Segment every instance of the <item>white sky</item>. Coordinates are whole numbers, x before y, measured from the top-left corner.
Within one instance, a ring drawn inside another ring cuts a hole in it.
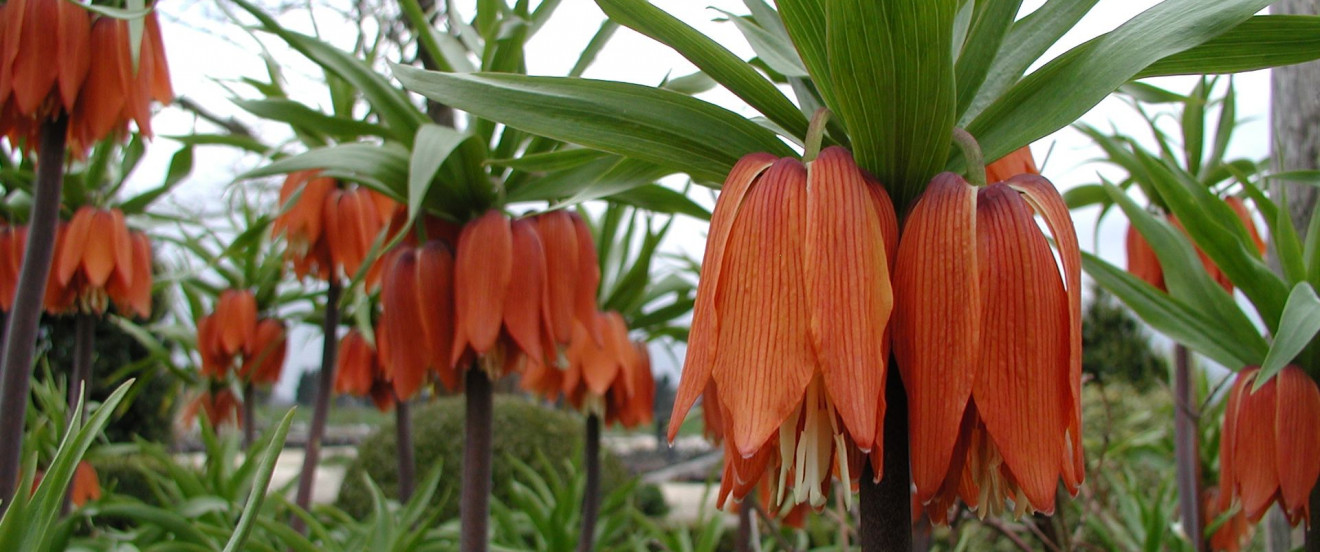
[[[265,71],[255,42],[232,26],[206,19],[204,15],[220,13],[212,0],[189,0],[161,3],[163,30],[176,94],[190,98],[222,116],[236,115],[250,122],[230,101],[224,85],[246,76],[265,80]],[[605,17],[591,0],[564,0],[551,21],[533,40],[527,49],[528,65],[533,74],[564,75]],[[669,48],[625,28],[619,31],[585,76],[657,85],[666,75],[681,76],[696,69]],[[255,167],[262,160],[217,146],[197,149],[196,168],[190,180],[179,187],[174,196],[179,205],[198,210],[224,200],[234,175]],[[1032,145],[1039,163],[1051,151],[1043,171],[1061,190],[1097,181],[1097,171],[1112,175],[1114,171],[1088,161],[1101,153],[1077,132],[1066,128]],[[1262,158],[1268,154],[1269,79],[1266,71],[1237,76],[1238,118],[1246,122],[1238,128],[1229,157]],[[740,0],[653,0],[654,4],[694,26],[745,59],[754,54],[733,25],[716,21],[722,14],[711,7],[741,14],[747,11]],[[1154,0],[1102,0],[1079,26],[1045,56],[1049,59],[1086,40],[1111,29],[1154,4]],[[1096,209],[1074,212],[1075,223],[1084,248],[1090,250],[1094,242],[1100,255],[1122,267],[1124,221],[1121,216],[1108,217],[1095,232]],[[289,91],[296,99],[314,105],[328,105],[328,98],[314,84],[318,71],[299,56],[281,48],[275,39],[264,42],[281,62],[288,63]],[[291,397],[300,370],[319,362],[320,331],[306,326],[294,334],[286,376],[279,389],[282,396]],[[1101,128],[1116,127],[1135,136],[1149,136],[1144,122],[1123,102],[1109,98],[1081,120]],[[150,147],[147,159],[129,183],[132,188],[145,189],[158,184],[178,143],[159,137]],[[678,226],[668,247],[700,258],[705,226],[689,219]],[[164,109],[152,122],[159,135],[186,134],[194,129],[194,117],[178,109]],[[346,42],[352,39],[352,29],[332,12],[320,10],[316,21],[324,36],[342,36]],[[727,92],[720,89],[700,96],[747,116],[756,114]],[[1152,79],[1153,84],[1185,93],[1195,84],[1195,78]],[[285,17],[284,23],[303,32],[312,32],[304,12],[300,17]],[[654,354],[658,369],[678,370],[665,354]],[[283,137],[289,133],[281,127],[257,127]],[[1023,11],[1036,9],[1044,0],[1026,0]],[[202,122],[196,128],[212,133],[212,126]],[[700,193],[700,200],[709,204],[709,194]]]

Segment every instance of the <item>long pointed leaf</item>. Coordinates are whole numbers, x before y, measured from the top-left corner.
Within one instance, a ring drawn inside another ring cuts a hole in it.
[[[1254,389],[1258,389],[1287,365],[1309,344],[1320,329],[1320,298],[1308,282],[1300,282],[1292,289],[1278,325],[1279,329],[1271,346],[1261,365],[1260,375],[1256,380]]]

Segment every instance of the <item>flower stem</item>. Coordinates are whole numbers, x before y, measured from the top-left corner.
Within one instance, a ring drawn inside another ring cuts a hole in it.
[[[399,485],[398,497],[401,504],[406,503],[411,499],[415,489],[415,463],[412,425],[411,420],[409,401],[396,398],[395,408],[396,422],[396,443],[398,459]]]
[[[1174,386],[1175,418],[1175,451],[1176,473],[1182,522],[1185,532],[1191,541],[1194,550],[1200,551],[1207,550],[1204,542],[1202,514],[1200,510],[1200,471],[1197,418],[1197,403],[1193,395],[1191,379],[1190,353],[1185,346],[1178,344],[1175,348]]]
[[[962,152],[967,165],[968,179],[971,184],[980,187],[987,185],[987,179],[984,156],[980,147],[972,135],[963,129],[955,127],[952,134],[953,140]]]
[[[330,403],[330,397],[334,383],[338,340],[336,334],[339,322],[339,303],[341,284],[337,279],[331,278],[327,292],[325,314],[323,324],[323,354],[317,389],[314,411],[305,448],[303,465],[300,474],[296,499],[296,503],[302,510],[309,510],[323,436]],[[299,516],[293,516],[292,528],[301,534],[305,529],[305,525]]]
[[[803,162],[808,163],[814,160],[818,155],[821,149],[821,144],[824,137],[825,130],[831,114],[827,108],[821,107],[816,110],[809,124],[808,130],[804,142],[804,149]]]
[[[86,399],[91,395],[92,354],[95,338],[96,316],[86,313],[78,313],[75,318],[75,337],[73,367],[68,385],[68,408],[66,420],[71,421],[76,417],[83,423],[86,419],[85,411],[79,409],[81,399],[84,410]],[[65,516],[72,511],[72,497],[74,486],[70,485],[65,494],[61,510]]]
[[[586,418],[586,433],[584,445],[584,468],[586,472],[586,483],[581,508],[581,528],[579,534],[578,552],[591,552],[594,548],[594,535],[600,501],[600,442],[601,420],[597,414],[593,413]]]
[[[244,450],[251,450],[252,445],[255,440],[255,394],[254,385],[250,381],[244,383],[243,390],[243,446]]]
[[[464,552],[486,552],[488,548],[489,499],[492,485],[493,407],[493,389],[491,381],[485,371],[474,365],[467,373],[465,379],[466,425],[460,510],[461,524],[460,549]]]
[[[15,493],[20,473],[22,440],[37,329],[54,249],[62,186],[68,115],[61,114],[57,119],[43,123],[38,154],[37,171],[27,244],[12,309],[5,330],[3,362],[0,366],[0,426],[0,443],[6,443],[0,455],[0,515],[4,512]]]
[[[738,517],[738,526],[737,539],[735,545],[736,552],[753,552],[756,548],[753,543],[754,537],[754,522],[755,500],[757,500],[753,491],[743,498],[743,502],[739,504]]]
[[[1310,498],[1310,515],[1304,537],[1304,550],[1307,552],[1320,552],[1320,485],[1316,485],[1312,490]]]
[[[865,462],[860,483],[860,515],[859,539],[862,552],[911,552],[912,546],[910,480],[907,397],[895,364],[891,362],[886,385],[886,410],[884,433],[883,479],[878,483],[873,483],[874,475],[869,461]]]

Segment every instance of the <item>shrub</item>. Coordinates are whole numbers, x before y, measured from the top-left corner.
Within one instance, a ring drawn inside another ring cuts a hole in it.
[[[539,457],[551,459],[574,458],[582,454],[584,423],[581,416],[549,409],[517,397],[497,396],[494,404],[493,493],[496,498],[507,503],[510,498],[510,488],[517,472],[508,459],[514,458],[543,470]],[[440,509],[440,520],[457,517],[461,480],[464,433],[464,398],[458,396],[442,398],[413,411],[415,457],[419,475],[437,465],[444,471],[433,503]],[[398,498],[398,484],[395,427],[391,424],[382,427],[359,445],[357,458],[349,468],[337,501],[337,506],[357,518],[366,515],[371,509],[370,493],[363,479],[364,473],[372,478],[390,498]],[[619,458],[607,452],[603,461],[602,490],[606,494],[623,483],[627,475]],[[548,462],[558,470],[564,469],[561,462]]]

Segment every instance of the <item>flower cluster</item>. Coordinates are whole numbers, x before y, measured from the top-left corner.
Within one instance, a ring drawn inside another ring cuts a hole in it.
[[[310,275],[323,280],[333,277],[354,277],[359,271],[378,236],[399,209],[399,205],[384,195],[364,187],[344,185],[331,178],[320,176],[318,171],[301,171],[290,174],[285,180],[280,191],[281,211],[272,224],[272,233],[285,236],[287,258],[300,278]],[[367,279],[368,287],[376,284],[375,271]]]
[[[1128,225],[1125,240],[1127,254],[1128,272],[1160,290],[1167,292],[1163,270],[1153,248],[1134,226]],[[1266,252],[1266,246],[1249,211],[1243,201],[1234,195],[1223,200],[1231,208],[1247,231],[1257,252],[1262,255]],[[1226,291],[1232,292],[1234,286],[1228,278],[1200,248],[1196,247],[1196,252],[1207,274]],[[1169,215],[1168,220],[1172,225],[1185,233],[1184,229],[1176,217]]]
[[[128,21],[95,14],[75,2],[63,0],[12,0],[0,5],[0,133],[8,137],[11,143],[35,147],[40,127],[46,121],[65,115],[69,116],[68,139],[70,149],[80,155],[97,142],[108,137],[121,138],[127,134],[129,121],[133,121],[140,132],[150,137],[150,102],[168,103],[174,99],[159,24],[154,12],[145,15],[136,60]]]
[[[272,318],[258,318],[258,305],[254,294],[249,290],[230,289],[222,292],[216,302],[215,311],[200,318],[197,323],[197,346],[202,359],[202,374],[216,380],[223,380],[231,370],[235,370],[242,381],[260,385],[276,384],[281,375],[286,355],[287,341],[284,323]]]

